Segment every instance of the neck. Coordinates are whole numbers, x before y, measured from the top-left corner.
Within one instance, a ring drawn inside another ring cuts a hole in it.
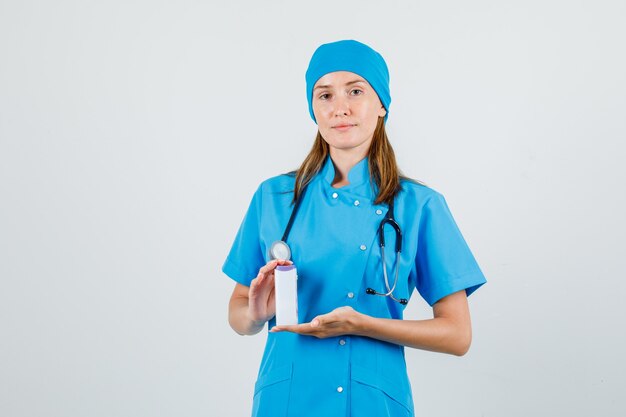
[[[342,187],[349,184],[348,177],[349,171],[359,162],[367,156],[367,150],[358,152],[354,152],[354,149],[347,151],[334,148],[330,148],[330,156],[334,165],[335,171],[335,177],[333,181],[332,186],[336,188]]]

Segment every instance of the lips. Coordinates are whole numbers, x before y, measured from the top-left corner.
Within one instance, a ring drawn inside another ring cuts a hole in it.
[[[341,131],[349,130],[351,128],[355,126],[355,124],[341,124],[339,125],[333,126],[333,130],[334,129]]]

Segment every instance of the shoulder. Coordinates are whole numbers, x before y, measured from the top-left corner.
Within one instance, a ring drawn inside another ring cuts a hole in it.
[[[287,173],[279,175],[266,179],[259,186],[259,190],[263,193],[277,193],[293,192],[294,187],[295,183],[295,173]]]
[[[406,204],[414,205],[418,208],[422,207],[432,202],[436,202],[445,201],[444,196],[438,191],[429,186],[408,178],[402,178],[400,182],[401,187],[401,191],[398,197]]]
[[[293,192],[295,184],[295,174],[287,173],[268,178],[260,183],[253,197],[257,204],[265,204],[272,201],[283,200],[289,201],[293,196]]]

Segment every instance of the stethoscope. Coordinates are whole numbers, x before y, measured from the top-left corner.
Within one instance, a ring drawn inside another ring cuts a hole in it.
[[[385,216],[378,227],[379,243],[381,250],[381,257],[384,279],[387,292],[378,292],[371,288],[366,289],[367,294],[372,295],[387,296],[403,305],[407,304],[408,300],[404,298],[396,299],[393,294],[397,284],[399,275],[399,271],[400,255],[402,247],[402,233],[399,225],[394,218],[394,203],[393,199]],[[305,187],[295,203],[290,217],[281,240],[273,242],[270,248],[269,254],[271,259],[291,260],[291,250],[286,242],[307,187]],[[391,225],[395,231],[396,242],[395,246],[396,256],[394,278],[393,286],[390,287],[385,260],[385,244],[384,229],[385,225]]]

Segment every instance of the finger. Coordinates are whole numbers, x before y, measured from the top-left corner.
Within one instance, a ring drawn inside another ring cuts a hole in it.
[[[278,263],[278,261],[276,260],[272,260],[265,265],[260,268],[259,271],[259,275],[264,275],[270,272],[275,269],[275,268]]]
[[[277,265],[290,265],[294,263],[290,260],[285,260],[275,259],[277,260],[272,260],[262,267],[259,270],[258,276],[264,276],[271,272],[275,269]]]
[[[288,331],[293,332],[293,326],[289,326],[285,325],[280,326],[276,325],[270,331],[271,333],[275,333]]]
[[[320,327],[324,325],[328,325],[333,323],[337,321],[337,315],[334,310],[332,312],[322,315],[317,316],[311,320],[311,323],[310,323],[312,327]]]
[[[275,284],[275,278],[274,274],[272,274],[264,277],[260,286],[261,288],[266,289],[273,289]]]
[[[274,276],[273,275],[272,271],[274,270],[270,268],[276,268],[276,261],[271,261],[275,263],[273,265],[269,263],[264,266],[260,268],[258,274],[256,278],[257,282],[257,284],[263,284],[266,279],[270,276]]]
[[[268,297],[271,291],[273,291],[275,284],[275,279],[273,275],[267,277],[261,278],[257,278],[255,284],[250,286],[250,294],[256,296],[261,296],[265,293]]]
[[[272,286],[269,291],[269,293],[267,299],[267,305],[269,310],[270,308],[275,309],[275,302],[276,304],[275,297],[275,288],[276,287]]]
[[[321,338],[329,337],[330,334],[322,328],[311,327],[310,323],[293,326],[281,326],[277,328],[272,328],[271,332],[279,333],[282,332],[288,332],[301,335],[302,336]]]
[[[269,332],[291,332],[301,334],[307,334],[312,333],[313,329],[311,329],[310,323],[303,323],[305,324],[291,325],[277,325],[272,328]]]
[[[249,292],[253,292],[256,291],[256,288],[258,284],[259,280],[258,276],[257,278],[252,279],[249,286]]]
[[[250,287],[254,286],[252,285],[259,286],[265,286],[266,282],[269,278],[273,278],[274,273],[265,273],[259,272],[257,276],[251,281]]]

